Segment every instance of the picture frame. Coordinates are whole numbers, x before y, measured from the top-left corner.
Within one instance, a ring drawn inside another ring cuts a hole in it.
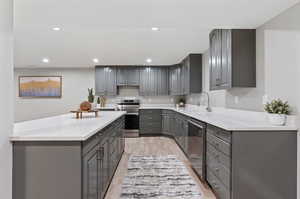
[[[19,76],[19,97],[24,98],[61,98],[62,96],[62,76]]]

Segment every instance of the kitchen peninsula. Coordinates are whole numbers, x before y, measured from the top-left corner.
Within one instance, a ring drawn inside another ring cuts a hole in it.
[[[70,198],[74,199],[91,198],[102,198],[105,193],[124,151],[125,142],[122,129],[124,128],[124,116],[125,112],[119,111],[106,111],[100,113],[96,119],[93,115],[87,115],[82,119],[75,119],[75,114],[68,114],[36,120],[28,121],[15,124],[14,133],[10,138],[13,143],[13,198],[16,199],[63,199]]]

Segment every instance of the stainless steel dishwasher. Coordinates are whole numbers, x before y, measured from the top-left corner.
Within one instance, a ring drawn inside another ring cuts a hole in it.
[[[202,122],[195,120],[189,120],[188,125],[188,148],[187,153],[189,160],[191,163],[192,167],[196,172],[201,179],[204,180],[206,179],[206,124]]]

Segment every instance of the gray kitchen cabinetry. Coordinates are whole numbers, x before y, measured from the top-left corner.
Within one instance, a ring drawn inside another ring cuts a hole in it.
[[[161,96],[170,94],[169,93],[169,71],[168,67],[164,66],[160,67],[156,67],[156,80],[155,80],[157,87],[156,95]]]
[[[177,95],[181,95],[181,71],[182,69],[181,64],[177,64],[175,65],[170,67],[169,72],[169,91],[170,95],[174,95],[173,96]]]
[[[267,199],[265,198],[280,199],[290,198],[296,199],[297,185],[297,140],[297,132],[268,131],[250,132],[246,131],[241,132],[235,131],[229,132],[208,124],[207,131],[207,149],[206,153],[207,163],[207,180],[216,194],[217,198],[224,199]]]
[[[140,83],[139,94],[142,96],[155,96],[156,94],[156,89],[155,74],[155,70],[151,67],[142,67],[144,68],[140,69]]]
[[[162,117],[161,110],[157,109],[142,109],[139,111],[140,125],[140,134],[143,135],[160,135],[162,130]]]
[[[124,150],[124,138],[123,134],[124,124],[124,116],[122,116],[104,129],[94,135],[87,140],[83,141],[19,141],[13,142],[13,199],[64,199],[68,198],[77,199],[103,199]]]
[[[195,93],[201,93],[202,89],[202,55],[200,54],[190,54],[179,64],[170,67],[169,76],[169,85],[170,94],[173,95],[187,95]]]
[[[168,135],[169,136],[174,137],[174,130],[175,130],[174,126],[173,126],[175,122],[174,121],[174,111],[168,110],[162,110],[162,132],[164,135]]]
[[[214,29],[210,34],[210,89],[212,90],[227,89],[235,87],[256,87],[256,31],[253,29]]]
[[[181,93],[182,95],[186,95],[196,93],[201,93],[202,89],[202,55],[200,54],[189,54],[181,63]]]
[[[153,96],[164,95],[168,95],[168,68],[166,67],[161,67],[155,66],[157,67],[143,67],[140,71],[140,88],[139,92],[141,96]]]
[[[139,86],[140,76],[139,71],[139,67],[135,66],[118,66],[117,69],[117,85],[120,86]]]
[[[95,91],[97,95],[109,96],[113,96],[117,95],[116,68],[111,66],[97,66],[95,70]]]

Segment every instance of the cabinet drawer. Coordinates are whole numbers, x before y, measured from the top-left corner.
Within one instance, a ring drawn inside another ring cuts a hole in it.
[[[161,117],[160,115],[141,115],[140,118],[141,121],[144,122],[160,122],[162,118]]]
[[[230,161],[231,163],[230,157],[226,155],[221,152],[216,150],[210,143],[207,143],[207,151],[206,153],[208,157],[212,156],[215,160],[217,163],[221,164],[230,170],[231,166],[231,165]]]
[[[161,110],[159,109],[142,109],[141,111],[140,109],[140,114],[156,114],[160,115],[161,114]]]
[[[230,199],[230,193],[229,189],[226,188],[217,178],[210,170],[207,170],[207,179],[208,183],[209,183],[216,194],[218,199]]]
[[[210,154],[208,154],[207,157],[207,166],[208,170],[210,170],[228,189],[230,188],[230,170],[216,160],[214,156]]]
[[[230,144],[229,144],[226,142],[215,136],[208,132],[207,135],[207,141],[214,147],[218,150],[229,156],[231,155],[231,148]]]
[[[140,130],[140,134],[161,134],[161,128],[141,128]]]
[[[229,132],[224,130],[211,125],[208,125],[207,130],[207,132],[229,143],[231,143],[231,132]]]

